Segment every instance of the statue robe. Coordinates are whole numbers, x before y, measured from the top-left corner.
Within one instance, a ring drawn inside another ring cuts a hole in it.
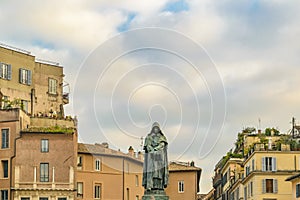
[[[145,189],[162,189],[162,190],[167,186],[168,182],[168,177],[169,173],[168,170],[167,147],[167,143],[168,145],[166,138],[163,134],[159,133],[157,135],[149,133],[145,139],[144,149],[145,151],[144,163],[143,172],[143,178],[142,185],[143,185]]]

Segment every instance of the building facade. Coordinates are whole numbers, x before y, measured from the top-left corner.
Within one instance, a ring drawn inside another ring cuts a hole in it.
[[[295,200],[300,199],[300,174],[296,174],[296,175],[291,176],[286,179],[286,181],[290,181],[292,184],[292,199]]]
[[[197,193],[201,191],[199,191],[199,186],[200,178],[202,170],[201,168],[195,166],[193,160],[191,163],[177,162],[171,162],[169,165],[169,184],[165,191],[166,191],[167,196],[168,195],[170,199],[183,200],[193,200],[197,199]]]
[[[108,148],[108,144],[85,144],[79,143],[78,146],[77,175],[77,199],[92,200],[96,199],[119,200],[121,199],[126,200],[139,200],[143,197],[144,190],[142,183],[143,162],[142,157],[136,157],[132,152],[132,148],[128,154]]]
[[[236,143],[236,147],[233,152],[228,152],[218,163],[215,168],[215,175],[213,178],[213,186],[215,190],[215,199],[230,200],[237,200],[241,199],[246,200],[278,200],[293,199],[293,193],[292,189],[296,192],[296,186],[292,187],[291,182],[285,180],[289,177],[298,174],[300,171],[300,153],[297,140],[288,135],[277,133],[276,135],[272,133],[268,135],[259,131],[258,133],[246,133],[239,135]]]
[[[63,79],[64,76],[63,69],[59,64],[48,61],[43,61],[38,59],[33,55],[30,52],[13,47],[0,45],[0,105],[2,109],[16,108],[20,108],[29,115],[34,116],[52,116],[63,117],[64,115],[63,105],[68,104],[68,91],[63,91],[64,86],[66,86]]]
[[[43,61],[39,61],[29,52],[9,46],[0,45],[0,128],[1,134],[0,159],[1,163],[0,168],[1,172],[0,181],[0,193],[1,200],[15,199],[16,200],[61,200],[74,199],[76,178],[75,174],[77,154],[77,137],[76,120],[64,118],[63,105],[67,103],[67,95],[63,93],[63,68],[53,63]]]

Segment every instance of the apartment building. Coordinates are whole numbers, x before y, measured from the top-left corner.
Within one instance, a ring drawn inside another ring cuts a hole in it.
[[[169,184],[165,191],[166,191],[167,196],[168,195],[170,199],[182,200],[186,200],[188,199],[192,200],[197,199],[197,193],[201,191],[199,191],[199,186],[200,178],[202,170],[201,168],[195,166],[195,165],[193,161],[191,162],[171,162],[169,165]]]
[[[292,199],[295,200],[300,199],[300,175],[298,172],[298,174],[291,176],[286,179],[286,181],[290,181],[292,184]]]
[[[298,141],[289,135],[272,133],[268,135],[259,131],[256,133],[249,133],[239,134],[237,140],[235,148],[233,152],[228,152],[218,163],[215,168],[215,175],[213,178],[213,186],[215,190],[215,199],[232,200],[237,200],[241,199],[246,200],[258,200],[256,199],[269,200],[292,199],[293,197],[292,184],[285,180],[289,177],[299,173],[300,171],[300,154]]]
[[[98,199],[138,200],[142,199],[144,191],[142,184],[142,179],[143,165],[142,154],[135,155],[132,148],[129,149],[129,153],[127,154],[109,148],[107,143],[101,144],[86,144],[78,143],[78,150],[77,173],[77,199],[91,200]]]
[[[0,105],[2,109],[16,108],[20,108],[28,114],[32,116],[52,116],[63,117],[64,115],[63,105],[68,104],[68,91],[63,91],[64,86],[68,85],[63,82],[64,73],[63,75],[63,69],[59,64],[48,61],[39,60],[28,51],[1,44],[0,47]]]
[[[13,47],[1,44],[0,47],[0,129],[1,133],[0,138],[1,143],[0,154],[0,194],[1,200],[15,199],[16,200],[28,200],[32,199],[41,200],[59,200],[74,199],[76,178],[75,174],[77,154],[77,137],[76,120],[64,118],[63,105],[68,103],[67,95],[63,93],[63,68],[57,64],[46,61],[38,61],[30,52]]]

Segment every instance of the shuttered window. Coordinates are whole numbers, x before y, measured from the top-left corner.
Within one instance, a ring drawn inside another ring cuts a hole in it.
[[[0,78],[8,80],[11,80],[12,72],[12,68],[10,64],[2,63],[0,61]]]
[[[262,171],[277,171],[276,158],[274,157],[263,157],[262,160]]]
[[[22,84],[31,85],[32,81],[32,74],[31,70],[24,69],[20,68],[19,71],[19,82]]]
[[[262,182],[262,193],[278,193],[278,186],[277,179],[263,179]]]

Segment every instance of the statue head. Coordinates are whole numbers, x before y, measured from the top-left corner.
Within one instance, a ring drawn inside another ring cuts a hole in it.
[[[161,133],[160,126],[158,122],[154,122],[152,126],[152,131],[150,132],[157,134],[157,133]]]

